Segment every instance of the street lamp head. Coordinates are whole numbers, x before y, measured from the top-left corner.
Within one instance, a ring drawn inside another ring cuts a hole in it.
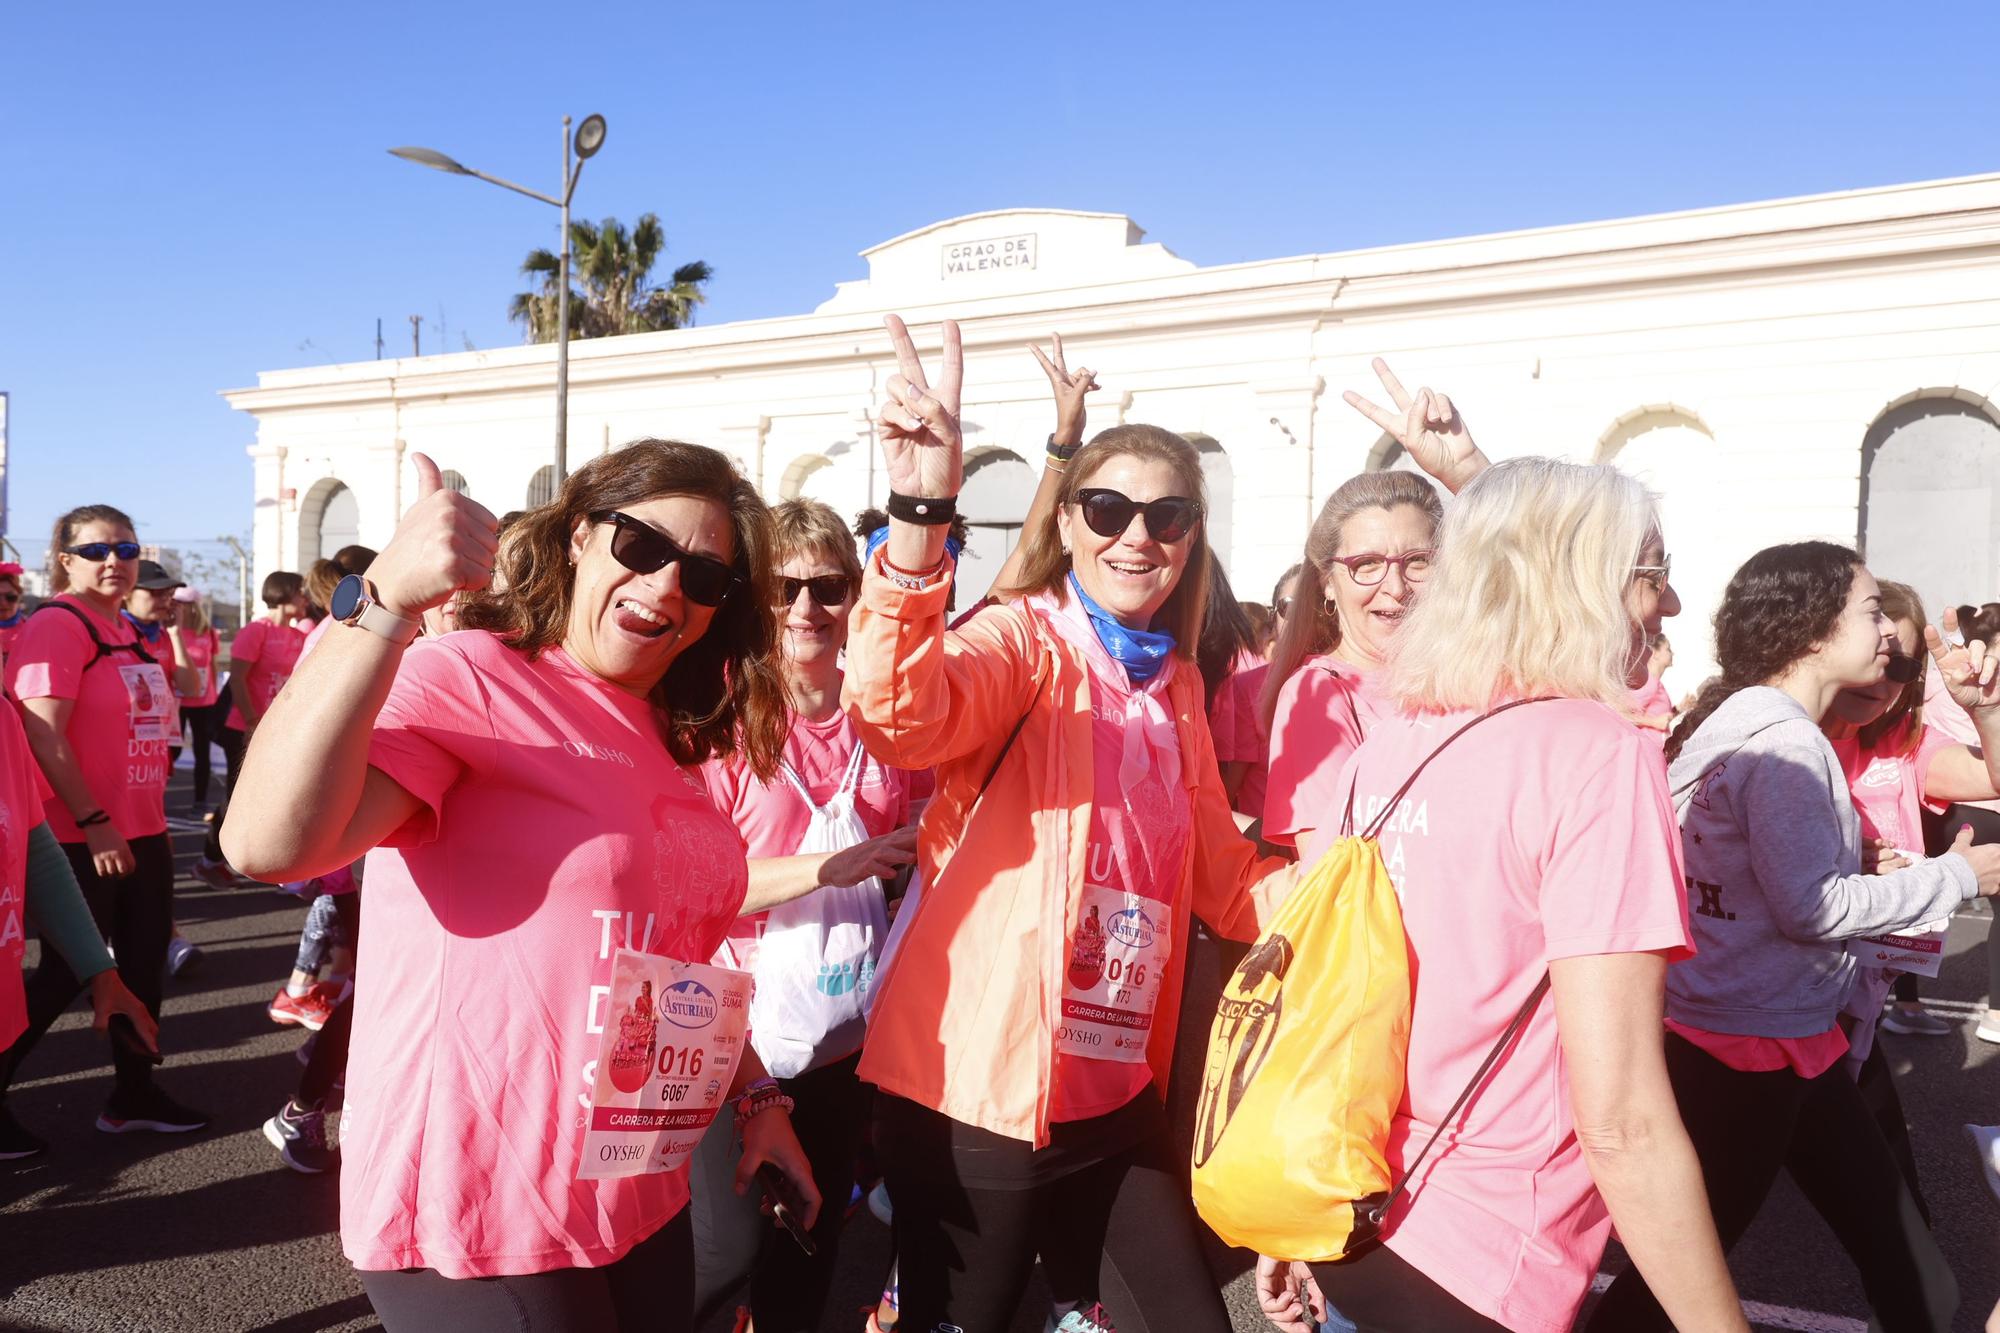
[[[575,131],[574,142],[575,153],[579,159],[588,159],[602,147],[606,132],[606,120],[601,114],[592,114],[584,119]]]
[[[427,148],[406,146],[388,149],[391,154],[414,163],[453,174],[473,174],[470,170],[455,160],[443,154]]]

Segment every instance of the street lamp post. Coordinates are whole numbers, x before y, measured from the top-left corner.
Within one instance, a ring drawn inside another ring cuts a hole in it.
[[[469,175],[557,207],[560,213],[560,245],[556,374],[556,433],[554,457],[555,481],[558,487],[567,475],[567,416],[570,266],[571,256],[570,204],[584,162],[601,148],[607,131],[604,116],[595,114],[586,117],[571,136],[571,117],[563,116],[563,146],[562,191],[557,198],[466,166],[438,151],[419,147],[398,147],[387,150],[393,155],[415,163],[452,174]]]

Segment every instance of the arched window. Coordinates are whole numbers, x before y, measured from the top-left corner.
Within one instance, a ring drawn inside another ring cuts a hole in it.
[[[1859,548],[1875,576],[1915,586],[1934,620],[1946,606],[1989,601],[2000,595],[2000,413],[1984,400],[1968,401],[1964,390],[1926,390],[1889,407],[1872,425],[1863,441],[1858,526]]]
[[[969,527],[967,547],[960,558],[956,580],[959,590],[957,604],[962,608],[986,594],[1006,559],[1020,540],[1023,525],[1038,482],[1036,473],[1019,454],[998,446],[975,447],[966,456],[959,508]]]
[[[446,469],[441,474],[441,481],[445,488],[456,493],[470,495],[467,479],[460,473],[455,470]]]
[[[300,507],[298,542],[298,562],[302,568],[347,546],[359,542],[360,518],[358,500],[354,492],[336,478],[323,478],[310,487]]]
[[[526,492],[526,507],[533,509],[554,501],[557,491],[554,464],[545,464],[538,468],[532,476]]]

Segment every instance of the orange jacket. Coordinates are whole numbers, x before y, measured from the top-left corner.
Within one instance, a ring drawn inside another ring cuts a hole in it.
[[[867,749],[884,763],[909,769],[937,768],[937,791],[922,819],[918,850],[923,890],[901,946],[882,974],[859,1073],[866,1081],[965,1123],[1041,1146],[1047,1144],[1055,1033],[1069,942],[1077,930],[1094,790],[1089,672],[1083,657],[1025,609],[987,608],[959,631],[945,632],[945,581],[919,591],[903,590],[872,569],[864,582],[847,647],[844,704]],[[1287,861],[1260,858],[1235,824],[1214,758],[1198,672],[1184,659],[1168,684],[1166,707],[1175,719],[1192,822],[1174,915],[1174,940],[1186,956],[1191,910],[1223,935],[1248,941],[1276,910],[1297,876]],[[1158,1089],[1165,1090],[1172,1062],[1183,969],[1175,966],[1164,979],[1147,1053]],[[966,829],[967,812],[1014,725],[1026,714],[1027,721]]]

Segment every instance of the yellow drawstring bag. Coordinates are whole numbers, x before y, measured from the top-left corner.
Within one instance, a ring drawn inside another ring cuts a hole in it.
[[[1196,1119],[1192,1182],[1196,1210],[1223,1241],[1275,1258],[1323,1263],[1360,1253],[1376,1240],[1391,1203],[1402,1193],[1385,1156],[1391,1125],[1404,1093],[1412,995],[1408,950],[1396,893],[1375,841],[1382,827],[1431,759],[1472,726],[1527,699],[1495,709],[1467,722],[1429,754],[1359,836],[1353,835],[1352,791],[1341,838],[1311,868],[1225,986],[1210,1036]],[[1525,1021],[1547,984],[1545,978],[1458,1100],[1461,1107]]]

